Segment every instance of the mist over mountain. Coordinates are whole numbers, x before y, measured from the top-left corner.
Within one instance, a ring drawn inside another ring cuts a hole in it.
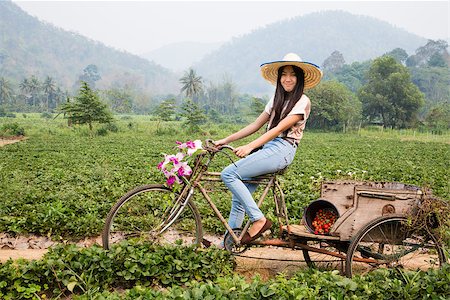
[[[39,77],[50,76],[63,86],[70,89],[89,64],[97,65],[101,78],[98,82],[98,88],[106,88],[112,85],[117,86],[122,86],[126,85],[138,88],[151,93],[176,92],[180,89],[178,80],[171,71],[145,59],[135,55],[108,47],[101,43],[87,38],[76,33],[63,30],[29,15],[12,2],[1,0],[0,5],[0,31],[1,35],[0,52],[0,75],[19,83],[23,78],[33,75]]]
[[[204,81],[221,82],[225,76],[230,79],[241,93],[263,94],[273,89],[259,75],[261,63],[281,59],[287,52],[296,52],[305,60],[319,65],[336,50],[343,54],[346,63],[371,59],[397,48],[402,48],[412,55],[417,48],[426,44],[427,40],[390,24],[370,17],[355,15],[340,11],[328,11],[301,16],[274,23],[234,38],[221,45],[213,43],[177,43],[143,54],[147,59],[108,47],[101,43],[72,32],[63,30],[29,15],[9,0],[0,0],[0,76],[6,77],[17,84],[26,77],[33,75],[40,77],[49,75],[66,88],[70,89],[89,64],[97,65],[101,79],[98,83],[97,88],[119,87],[126,85],[135,87],[151,94],[180,93],[180,72],[191,66]],[[174,74],[170,69],[178,71]]]
[[[180,72],[184,71],[191,66],[201,60],[204,56],[217,49],[224,43],[214,43],[190,42],[180,42],[178,43],[172,43],[140,55],[140,56],[172,70],[176,72]]]
[[[292,52],[299,54],[302,59],[320,65],[332,52],[336,50],[343,54],[346,63],[371,59],[397,48],[402,48],[409,54],[413,54],[415,49],[427,43],[426,39],[371,17],[356,15],[341,11],[325,11],[297,17],[265,26],[238,38],[234,38],[217,50],[206,56],[194,67],[203,78],[220,81],[224,74],[231,77],[240,90],[252,93],[266,92],[272,89],[259,75],[261,63],[279,60],[287,53]]]

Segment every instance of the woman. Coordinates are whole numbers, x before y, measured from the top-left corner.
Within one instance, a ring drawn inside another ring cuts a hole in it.
[[[246,234],[242,237],[241,244],[247,244],[260,237],[262,233],[271,228],[272,222],[264,216],[251,195],[256,188],[256,184],[247,184],[242,181],[261,175],[278,171],[288,166],[293,160],[299,142],[302,137],[304,128],[310,112],[310,99],[302,92],[317,85],[322,77],[322,73],[318,66],[301,60],[299,56],[293,53],[289,53],[280,61],[269,62],[261,65],[261,72],[263,77],[276,86],[275,95],[268,103],[263,111],[255,121],[239,131],[223,139],[214,142],[218,146],[224,145],[248,136],[256,132],[264,125],[268,123],[266,132],[248,144],[235,148],[234,153],[242,159],[224,169],[221,174],[222,180],[232,193],[232,205],[228,223],[231,228],[241,228],[245,213],[247,213],[252,223]],[[262,149],[252,153],[252,152],[262,146]]]

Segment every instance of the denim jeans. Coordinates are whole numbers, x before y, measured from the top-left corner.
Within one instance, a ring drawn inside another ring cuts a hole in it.
[[[258,207],[251,194],[258,188],[256,184],[243,183],[243,180],[249,180],[257,176],[275,172],[285,168],[292,163],[296,152],[297,146],[291,144],[287,141],[281,138],[277,138],[265,144],[261,150],[257,151],[227,167],[221,173],[221,178],[224,183],[232,193],[232,205],[228,223],[231,228],[241,228],[245,213],[247,213],[251,221],[254,222],[264,217],[264,215]]]

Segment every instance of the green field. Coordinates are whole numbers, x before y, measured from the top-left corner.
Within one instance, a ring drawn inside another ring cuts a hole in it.
[[[426,272],[379,269],[364,276],[356,276],[351,279],[340,276],[337,271],[300,270],[290,278],[280,275],[267,281],[255,277],[250,281],[234,273],[234,258],[227,252],[215,248],[196,250],[192,248],[172,247],[162,248],[154,245],[121,243],[106,251],[99,246],[79,248],[72,244],[55,246],[40,260],[31,262],[21,261],[0,264],[0,299],[59,299],[66,297],[73,299],[270,299],[279,297],[285,299],[444,299],[450,298],[448,266]],[[1,192],[0,231],[19,235],[34,234],[74,240],[100,235],[108,210],[124,193],[138,185],[153,183],[163,183],[165,179],[155,166],[162,160],[162,153],[175,153],[175,141],[223,137],[242,126],[226,124],[203,126],[203,132],[188,135],[180,122],[158,122],[142,116],[121,117],[116,123],[118,132],[105,132],[99,124],[92,133],[85,127],[68,128],[65,119],[44,119],[32,114],[12,119],[0,119],[0,128],[7,123],[16,123],[25,130],[27,140],[0,147],[0,186]],[[324,133],[308,131],[301,143],[294,162],[280,179],[284,190],[291,222],[298,222],[305,207],[319,196],[320,183],[324,180],[345,179],[401,182],[430,188],[436,196],[449,202],[450,134],[436,135],[411,131],[396,131],[373,128],[350,133]],[[221,234],[223,230],[209,208],[198,198],[204,229],[209,232]],[[230,206],[229,197],[218,194],[214,198],[226,217]],[[219,171],[230,162],[223,154],[212,165],[212,170]],[[274,218],[272,204],[266,203],[263,209],[270,218]]]
[[[100,234],[107,213],[115,201],[127,191],[138,185],[164,182],[164,178],[156,168],[157,163],[162,160],[162,153],[174,153],[175,140],[184,141],[191,139],[221,138],[242,125],[214,125],[204,126],[204,131],[194,134],[184,133],[182,124],[177,122],[159,122],[143,116],[122,117],[117,122],[118,132],[110,132],[104,136],[97,136],[98,124],[92,135],[85,127],[68,128],[64,119],[43,119],[36,115],[12,119],[0,118],[0,125],[15,122],[25,129],[27,140],[0,148],[0,183],[2,202],[0,209],[0,232],[23,234],[29,233],[76,239]],[[434,135],[409,131],[383,131],[373,129],[350,133],[329,133],[307,132],[287,173],[280,178],[285,192],[290,217],[294,221],[300,219],[304,208],[309,202],[318,198],[320,181],[332,179],[348,179],[401,182],[431,188],[435,195],[446,200],[450,200],[450,135]],[[220,232],[221,228],[205,205],[200,205],[205,217],[206,230]],[[213,166],[217,172],[229,163],[225,156],[221,156]],[[220,206],[226,216],[228,212],[229,202],[223,200]]]

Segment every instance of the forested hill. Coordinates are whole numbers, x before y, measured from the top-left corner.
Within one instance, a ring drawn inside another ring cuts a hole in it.
[[[44,23],[29,15],[11,1],[0,0],[0,75],[18,83],[24,78],[33,75],[40,77],[50,76],[63,86],[70,89],[75,83],[86,67],[91,64],[96,65],[101,79],[97,83],[97,87],[122,86],[127,84],[152,93],[169,92],[175,92],[179,91],[178,79],[167,69],[134,55],[108,47],[101,43],[89,39],[76,33],[65,31],[50,24]]]
[[[235,38],[207,56],[194,67],[203,78],[214,78],[220,81],[225,73],[237,84],[240,90],[257,93],[268,89],[268,85],[259,75],[259,65],[268,60],[280,60],[287,52],[297,52],[304,60],[320,64],[336,50],[343,54],[346,63],[371,59],[397,48],[403,48],[409,55],[414,54],[415,49],[426,44],[427,40],[404,30],[393,26],[386,22],[369,17],[356,15],[341,11],[327,11],[318,13],[313,13],[268,25],[243,36]]]
[[[261,94],[270,91],[270,87],[259,75],[259,65],[263,62],[280,59],[288,52],[296,52],[305,60],[320,64],[336,50],[343,54],[346,63],[371,59],[397,48],[402,48],[412,55],[417,48],[426,44],[427,40],[386,23],[370,17],[354,15],[340,11],[327,11],[294,18],[268,25],[233,39],[195,64],[194,68],[204,81],[221,82],[225,76],[235,84],[239,92]],[[164,67],[137,56],[111,48],[75,33],[63,30],[29,15],[9,0],[0,0],[0,77],[5,77],[17,85],[25,78],[34,75],[42,79],[46,76],[52,77],[59,85],[70,90],[75,84],[87,66],[96,65],[101,79],[95,85],[99,88],[121,87],[127,85],[152,94],[178,93],[180,89],[179,77]],[[184,49],[180,49],[178,56],[183,58]]]

